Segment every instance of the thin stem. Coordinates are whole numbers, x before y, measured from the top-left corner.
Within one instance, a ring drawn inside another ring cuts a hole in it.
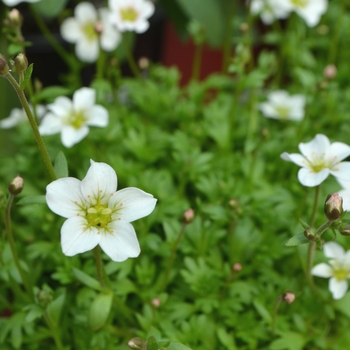
[[[50,320],[50,318],[48,315],[47,311],[45,311],[44,316],[46,322],[51,333],[52,338],[53,338],[57,349],[60,350],[64,350],[65,348],[62,343],[61,339],[56,327],[54,326]]]
[[[28,102],[24,93],[21,89],[17,82],[11,74],[7,73],[5,76],[11,84],[15,90],[24,109],[28,118],[34,134],[34,136],[46,167],[49,173],[51,180],[53,181],[57,179],[54,168],[52,164],[47,150],[43,140],[39,132],[35,119],[29,106]]]
[[[131,46],[130,43],[127,38],[128,37],[128,33],[124,33],[124,36],[122,42],[124,46],[124,47],[128,62],[130,68],[135,77],[141,77],[139,69],[134,59],[130,46]]]
[[[94,249],[94,254],[96,265],[96,267],[98,279],[101,285],[104,289],[107,289],[107,287],[104,275],[104,270],[103,263],[101,255],[100,247],[98,244]]]
[[[272,330],[274,334],[276,330],[276,323],[278,312],[282,299],[282,295],[279,295],[274,304],[272,318]]]
[[[200,77],[201,66],[202,54],[203,45],[201,44],[199,44],[195,46],[195,50],[192,68],[192,79],[198,81]]]
[[[13,257],[13,259],[17,268],[19,272],[24,286],[29,297],[33,300],[33,296],[29,281],[27,277],[21,267],[17,253],[16,249],[12,232],[11,219],[11,208],[13,203],[14,195],[10,194],[7,204],[5,212],[5,229],[10,247]]]
[[[315,219],[317,211],[318,204],[319,200],[320,192],[320,186],[319,184],[316,188],[315,194],[313,207],[312,212],[309,223],[310,223],[310,227],[313,227],[315,222]]]

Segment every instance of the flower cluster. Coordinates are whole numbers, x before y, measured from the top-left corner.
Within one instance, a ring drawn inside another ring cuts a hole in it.
[[[109,7],[96,10],[93,4],[86,2],[82,2],[77,5],[74,11],[74,17],[69,17],[63,21],[60,29],[63,39],[71,43],[75,44],[75,51],[78,58],[82,61],[90,63],[95,62],[99,55],[100,46],[105,51],[112,51],[117,48],[121,40],[121,36],[120,32],[127,31],[134,31],[138,33],[145,32],[149,26],[147,19],[154,13],[154,4],[145,0],[109,0]]]
[[[288,17],[293,11],[299,15],[306,23],[310,27],[316,26],[319,22],[322,15],[326,12],[328,5],[328,0],[252,0],[250,9],[253,14],[260,14],[262,21],[266,24],[270,24],[276,19],[284,19]]]

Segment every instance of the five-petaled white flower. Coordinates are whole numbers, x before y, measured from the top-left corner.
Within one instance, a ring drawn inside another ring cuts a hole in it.
[[[324,254],[326,257],[331,259],[328,264],[326,263],[321,263],[313,267],[311,271],[312,275],[325,278],[330,278],[329,283],[329,289],[334,299],[341,299],[345,294],[348,288],[348,284],[347,279],[350,278],[350,250],[345,252],[342,246],[335,242],[328,242],[323,245]]]
[[[41,0],[2,0],[4,4],[10,7],[16,6],[17,5],[22,2],[26,2],[31,3],[39,2]]]
[[[91,3],[85,2],[81,2],[76,6],[74,11],[75,17],[68,18],[63,21],[60,29],[62,37],[67,41],[75,44],[75,49],[77,57],[82,61],[90,63],[96,61],[99,55],[100,46],[104,51],[112,51],[117,47],[121,40],[121,35],[117,29],[115,28],[110,20],[109,10],[106,8],[102,8],[97,11]]]
[[[301,95],[296,95],[290,96],[287,91],[278,90],[268,94],[268,101],[259,104],[259,108],[265,117],[284,120],[288,119],[300,121],[304,116],[305,96]]]
[[[282,1],[278,0],[252,0],[251,2],[250,9],[251,13],[260,15],[261,19],[264,24],[270,24],[276,19],[284,19],[288,17],[290,13],[290,6]]]
[[[153,3],[149,1],[145,0],[109,0],[109,7],[111,11],[110,17],[112,22],[116,25],[117,29],[121,31],[134,31],[138,33],[143,33],[148,29],[149,25],[148,18],[151,17],[154,12],[155,8]]]
[[[28,118],[24,110],[24,109],[17,108],[13,108],[10,113],[9,117],[0,120],[0,128],[5,129],[9,129],[14,127],[21,123],[29,121],[28,120]],[[46,108],[42,105],[36,105],[36,113],[39,120],[41,120],[44,115],[46,112]],[[32,112],[33,112],[33,107],[29,106]]]
[[[96,93],[94,89],[84,87],[76,91],[73,96],[73,101],[66,97],[60,97],[56,98],[53,104],[49,104],[47,107],[50,112],[45,115],[39,127],[40,134],[45,135],[49,135],[61,132],[61,138],[62,142],[65,147],[71,147],[82,140],[89,132],[89,126],[103,127],[107,126],[109,117],[108,112],[102,105],[95,105]]]
[[[331,144],[329,140],[325,135],[317,134],[314,139],[307,143],[299,143],[299,149],[302,154],[289,154],[285,152],[281,154],[281,158],[287,161],[290,161],[302,167],[298,173],[298,178],[301,184],[308,187],[313,187],[322,183],[328,176],[330,174],[342,180],[350,180],[350,162],[340,162],[350,155],[350,146],[340,142],[335,142]]]
[[[53,212],[67,219],[61,229],[61,243],[63,254],[71,256],[88,251],[99,245],[106,254],[114,261],[123,261],[130,257],[137,257],[141,251],[136,234],[131,222],[146,216],[154,210],[157,200],[150,194],[136,188],[127,188],[117,191],[117,176],[114,170],[108,164],[91,161],[91,165],[85,177],[82,181],[72,177],[62,178],[52,182],[47,187],[46,200],[49,207]]]

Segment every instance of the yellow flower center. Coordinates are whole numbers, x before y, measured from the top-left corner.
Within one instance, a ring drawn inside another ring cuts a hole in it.
[[[290,0],[293,5],[300,8],[303,8],[307,6],[309,1],[307,0]]]
[[[333,271],[333,276],[339,281],[346,280],[349,274],[349,270],[348,270],[344,268],[338,268],[334,270]]]
[[[72,111],[70,115],[67,116],[66,120],[66,124],[67,124],[74,127],[75,129],[79,129],[80,127],[86,123],[87,119],[84,114],[84,112],[80,110],[81,111]]]
[[[120,13],[121,17],[124,21],[128,21],[133,22],[138,18],[138,12],[134,9],[136,8],[130,7],[125,7],[121,9],[120,8]]]
[[[108,225],[112,220],[111,216],[112,212],[113,211],[109,208],[105,206],[107,205],[96,204],[96,205],[87,209],[87,213],[86,217],[85,217],[88,223],[88,227],[94,226],[95,227],[99,229],[101,228],[104,229],[108,230]]]
[[[92,22],[88,23],[86,23],[82,28],[82,30],[86,37],[89,42],[93,42],[93,41],[97,40],[98,35],[95,28],[95,24]]]
[[[280,119],[287,119],[290,113],[290,109],[288,107],[284,106],[277,106],[276,105],[275,110],[277,114]]]

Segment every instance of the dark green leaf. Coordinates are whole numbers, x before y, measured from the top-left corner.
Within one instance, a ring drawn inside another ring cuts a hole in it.
[[[112,304],[113,298],[113,293],[102,293],[97,296],[92,303],[90,308],[89,315],[89,323],[91,330],[95,331],[103,327],[107,320],[109,315]]]
[[[57,178],[69,177],[68,176],[68,168],[67,161],[63,152],[61,151],[60,151],[57,156],[55,160],[54,167]]]
[[[79,281],[92,289],[99,291],[103,290],[102,289],[100,282],[78,269],[74,268],[73,267],[72,271],[74,275]]]
[[[311,241],[305,237],[304,233],[302,233],[297,235],[296,235],[291,238],[287,241],[286,246],[294,246],[302,244],[308,243]]]

